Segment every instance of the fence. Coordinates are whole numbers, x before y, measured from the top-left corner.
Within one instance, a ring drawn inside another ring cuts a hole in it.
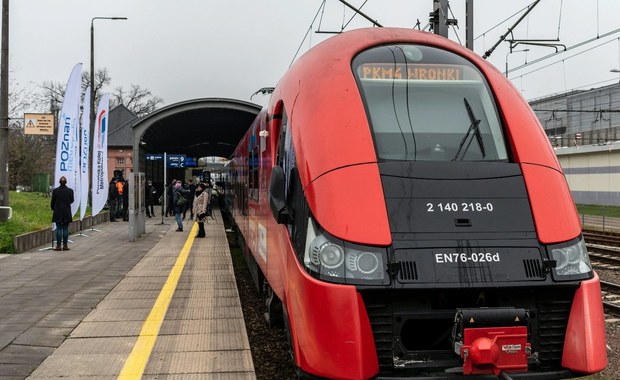
[[[581,221],[584,228],[592,228],[601,230],[605,231],[620,232],[620,218],[603,215],[590,215],[580,214]]]

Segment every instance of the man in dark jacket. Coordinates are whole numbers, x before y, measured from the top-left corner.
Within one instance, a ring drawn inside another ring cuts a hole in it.
[[[190,219],[194,219],[193,207],[193,203],[197,186],[193,183],[193,179],[189,179],[186,188],[189,192],[187,196],[187,200],[188,202],[183,212],[183,219],[187,218],[186,217],[186,215],[188,208],[190,211]]]
[[[52,221],[56,226],[56,238],[57,244],[54,250],[57,251],[61,251],[61,239],[63,244],[62,250],[69,250],[68,245],[69,224],[72,220],[71,204],[74,202],[74,191],[70,188],[66,186],[67,180],[63,175],[59,181],[60,185],[52,191],[51,208],[53,211]]]
[[[154,205],[156,204],[158,198],[157,196],[157,192],[156,188],[152,185],[152,181],[149,179],[145,188],[145,197],[146,211],[146,215],[148,218],[155,217],[154,209]]]

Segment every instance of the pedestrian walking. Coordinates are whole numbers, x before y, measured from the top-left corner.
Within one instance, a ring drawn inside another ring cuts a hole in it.
[[[62,176],[59,181],[59,186],[52,191],[51,208],[53,210],[52,221],[56,227],[56,245],[54,251],[69,250],[68,244],[69,226],[72,220],[71,204],[74,202],[74,190],[65,185],[67,182],[66,177]]]

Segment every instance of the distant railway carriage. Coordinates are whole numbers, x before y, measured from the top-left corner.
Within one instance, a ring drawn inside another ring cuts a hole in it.
[[[581,226],[562,171],[542,129],[527,103],[502,74],[475,54],[446,39],[428,33],[405,29],[371,28],[344,33],[315,46],[290,68],[237,148],[228,168],[227,204],[246,243],[247,259],[257,284],[266,297],[268,323],[283,321],[290,339],[295,366],[302,377],[352,379],[383,378],[471,378],[482,375],[522,378],[564,378],[601,371],[606,365],[605,327],[598,276],[593,272],[581,234]]]

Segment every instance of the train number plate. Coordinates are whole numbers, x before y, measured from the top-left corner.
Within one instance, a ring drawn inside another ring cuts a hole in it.
[[[439,264],[462,263],[490,263],[494,262],[497,263],[501,261],[501,257],[499,252],[449,252],[445,253],[435,253],[434,256],[435,263]]]

